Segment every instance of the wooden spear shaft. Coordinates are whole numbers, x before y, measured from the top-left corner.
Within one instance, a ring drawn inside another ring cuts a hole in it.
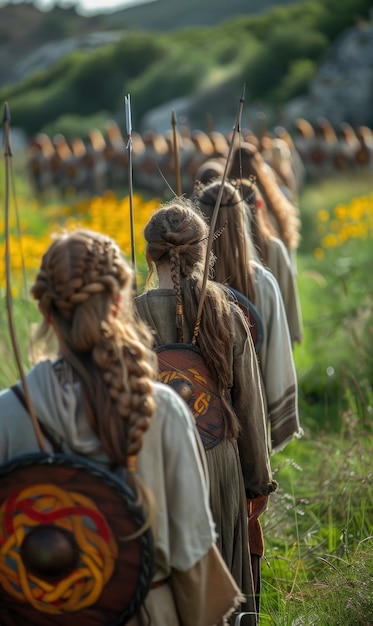
[[[177,136],[176,123],[176,115],[173,109],[171,116],[171,120],[173,136],[173,148],[175,169],[176,189],[177,196],[181,197],[182,193],[181,174],[180,170],[179,153],[179,149]]]

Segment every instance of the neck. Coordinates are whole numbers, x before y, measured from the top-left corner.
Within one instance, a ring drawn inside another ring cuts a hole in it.
[[[158,288],[163,289],[174,289],[174,285],[171,277],[171,273],[170,268],[168,264],[162,264],[161,266],[157,267],[158,283]]]

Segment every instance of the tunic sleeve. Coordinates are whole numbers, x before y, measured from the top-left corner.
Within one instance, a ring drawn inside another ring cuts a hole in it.
[[[271,442],[272,452],[281,449],[296,436],[300,437],[303,433],[299,423],[297,379],[286,315],[282,298],[278,284],[272,273],[265,269],[257,266],[255,283],[256,297],[256,303],[263,319],[265,336],[259,356],[260,364],[268,407],[268,413],[271,435]]]
[[[247,498],[251,498],[261,495],[267,495],[275,490],[275,484],[272,478],[269,459],[264,406],[261,380],[253,344],[250,333],[239,310],[233,305],[235,334],[233,352],[233,386],[231,390],[232,403],[240,424],[240,431],[238,443]]]
[[[282,296],[290,333],[291,341],[300,343],[302,342],[303,330],[301,309],[296,281],[296,275],[288,253],[282,241],[276,238],[272,238],[268,245],[268,267],[277,279]]]

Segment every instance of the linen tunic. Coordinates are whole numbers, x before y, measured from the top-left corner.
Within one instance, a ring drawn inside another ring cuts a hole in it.
[[[272,452],[282,449],[295,437],[300,437],[304,433],[299,424],[298,403],[298,385],[286,315],[280,290],[277,281],[271,272],[255,261],[250,261],[254,281],[255,297],[255,305],[261,314],[263,322],[264,337],[259,354],[259,366],[263,379],[269,424],[271,448]]]
[[[282,241],[278,237],[273,237],[267,242],[268,250],[267,268],[271,270],[277,281],[282,295],[291,341],[292,343],[296,342],[301,343],[303,336],[303,329],[301,309],[296,281],[296,274],[294,265],[291,261],[286,248]]]
[[[208,485],[205,478],[205,457],[196,429],[193,417],[185,404],[174,391],[164,385],[154,383],[155,410],[149,430],[145,433],[143,446],[137,457],[137,472],[153,492],[157,506],[156,511],[155,582],[170,577],[172,582],[150,591],[145,601],[146,612],[150,614],[153,626],[212,626],[233,609],[238,600],[239,592],[216,548],[214,524],[208,502],[209,498]],[[101,443],[91,429],[84,412],[79,383],[75,382],[71,368],[63,361],[52,362],[46,359],[35,366],[27,376],[27,380],[33,406],[38,419],[67,453],[72,452],[82,455],[109,469],[111,462],[103,450]],[[0,393],[0,462],[3,463],[18,456],[40,451],[30,417],[12,391],[6,390]],[[141,615],[131,621],[131,625],[141,624]],[[45,440],[46,451],[51,451],[50,444]],[[121,472],[119,468],[116,473],[120,478]]]

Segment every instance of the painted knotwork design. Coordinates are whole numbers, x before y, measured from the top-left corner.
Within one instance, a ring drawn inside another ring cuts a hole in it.
[[[0,510],[0,583],[12,598],[28,603],[41,612],[58,615],[79,611],[94,604],[100,596],[103,589],[112,576],[118,552],[115,540],[105,518],[91,499],[79,493],[64,490],[51,483],[39,483],[22,489],[15,493],[4,502]],[[56,580],[50,580],[51,577],[40,577],[31,572],[24,556],[24,546],[29,534],[45,527],[54,528],[57,533],[71,534],[77,556],[72,570]]]
[[[195,369],[189,367],[185,372],[173,369],[161,371],[158,376],[158,381],[174,386],[171,384],[180,379],[185,380],[190,387],[191,391],[191,400],[189,401],[189,405],[196,420],[197,419],[206,414],[210,405],[211,399],[211,393],[209,393],[205,390],[198,389],[194,386],[196,381],[204,387],[208,385],[206,378]]]
[[[204,447],[207,450],[215,446],[222,440],[225,430],[221,398],[216,382],[202,357],[198,348],[189,344],[177,343],[173,344],[167,344],[156,347],[159,368],[158,381],[170,385],[186,402],[195,418],[197,427]]]

